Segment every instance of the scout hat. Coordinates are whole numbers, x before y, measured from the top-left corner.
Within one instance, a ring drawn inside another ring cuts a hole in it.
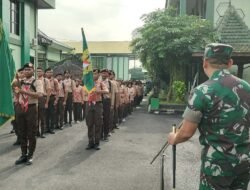
[[[23,69],[27,68],[31,68],[34,69],[34,65],[31,63],[26,63],[23,67]]]
[[[96,68],[94,68],[93,71],[93,73],[100,73],[100,69]]]
[[[102,69],[100,72],[100,73],[104,73],[105,72],[109,73],[109,70],[107,69]]]
[[[227,44],[215,43],[210,43],[212,44],[208,44],[205,49],[204,56],[205,59],[210,58],[214,58],[219,60],[226,61],[230,59],[231,59],[231,55],[233,50],[232,46],[231,46]]]

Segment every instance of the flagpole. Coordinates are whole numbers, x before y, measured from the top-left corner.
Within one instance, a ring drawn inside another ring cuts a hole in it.
[[[172,146],[173,156],[173,190],[175,190],[176,184],[176,145],[174,145]],[[176,133],[176,126],[174,123],[172,127],[173,133]]]

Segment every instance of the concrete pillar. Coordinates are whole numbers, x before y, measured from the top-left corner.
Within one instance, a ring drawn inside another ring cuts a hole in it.
[[[214,23],[214,11],[215,9],[214,4],[214,0],[207,0],[206,15],[206,19],[212,21],[210,22]]]
[[[187,4],[187,0],[180,0],[180,14],[181,16],[186,14]]]
[[[21,55],[21,65],[23,65],[28,62],[30,62],[30,34],[29,30],[30,26],[30,19],[29,21],[30,15],[30,8],[26,1],[22,1],[20,2],[21,10],[21,38],[22,42]]]

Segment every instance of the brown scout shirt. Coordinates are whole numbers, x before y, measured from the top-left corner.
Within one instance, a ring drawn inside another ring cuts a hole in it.
[[[43,86],[41,82],[42,81],[37,80],[36,81],[34,77],[32,77],[28,79],[27,78],[23,79],[23,83],[25,84],[22,85],[22,89],[27,91],[28,90],[33,91],[31,92],[35,92],[31,85],[24,85],[27,84],[32,84],[33,80],[34,81],[33,85],[34,85],[36,92],[43,93]],[[38,99],[30,96],[28,96],[28,104],[38,104]],[[22,98],[22,96],[18,96],[21,98]]]

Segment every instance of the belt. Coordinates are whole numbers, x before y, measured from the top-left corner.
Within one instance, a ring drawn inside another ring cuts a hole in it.
[[[88,101],[89,106],[90,105],[93,105],[102,103],[102,101],[98,101],[96,102],[92,101]]]
[[[36,104],[28,104],[28,107],[32,107],[38,105]]]
[[[103,100],[111,100],[111,98],[103,98]]]

